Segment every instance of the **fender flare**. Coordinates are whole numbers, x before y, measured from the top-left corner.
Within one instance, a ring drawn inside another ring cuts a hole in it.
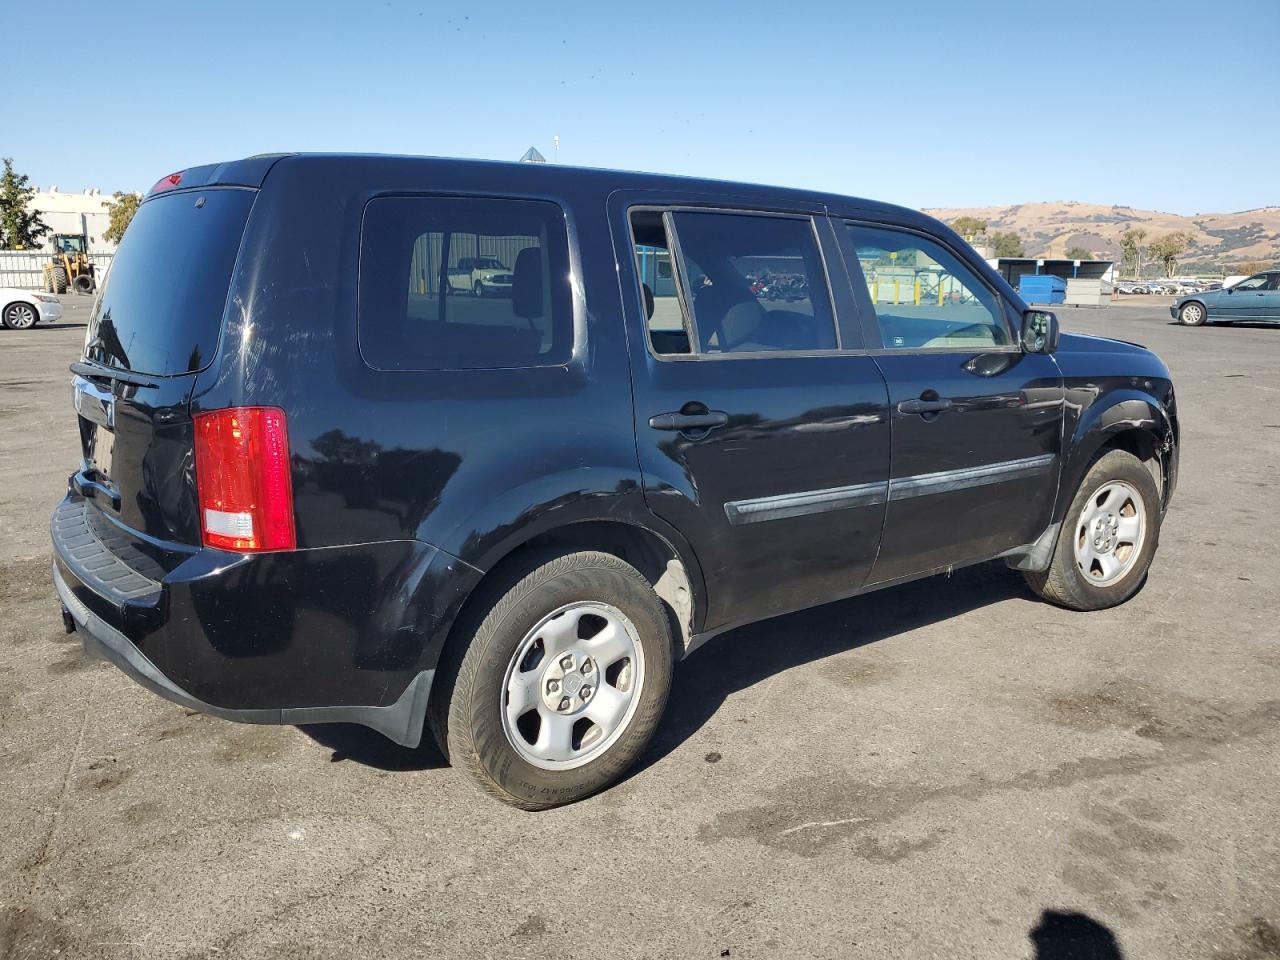
[[[1060,524],[1088,469],[1096,459],[1098,452],[1114,437],[1134,431],[1146,434],[1161,471],[1160,482],[1164,499],[1167,504],[1172,479],[1169,475],[1169,455],[1177,443],[1176,429],[1168,413],[1155,397],[1136,389],[1117,390],[1107,396],[1102,403],[1095,403],[1084,412],[1066,446],[1067,452],[1060,475],[1058,493],[1052,520]]]
[[[583,524],[606,523],[631,527],[662,541],[683,567],[688,586],[690,608],[687,623],[681,624],[690,636],[698,631],[707,611],[707,587],[701,563],[685,536],[650,510],[644,498],[640,477],[626,469],[583,468],[541,476],[504,492],[497,499],[488,502],[432,545],[476,572],[476,578],[466,586],[465,595],[453,607],[444,628],[451,629],[454,618],[485,576],[514,552],[538,538]]]

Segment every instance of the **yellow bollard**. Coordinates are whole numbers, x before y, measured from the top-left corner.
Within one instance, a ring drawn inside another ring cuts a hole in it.
[[[921,281],[917,278],[914,284],[914,305],[918,307],[921,303],[921,298],[922,290]]]
[[[895,278],[894,283],[894,288],[893,301],[894,305],[899,305],[899,287],[900,283],[899,279]]]
[[[878,281],[873,280],[870,285],[870,293],[873,304],[878,303]]]
[[[938,292],[938,306],[943,306],[945,294],[942,280],[939,277]]]

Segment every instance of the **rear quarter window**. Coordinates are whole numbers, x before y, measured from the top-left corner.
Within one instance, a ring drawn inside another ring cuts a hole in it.
[[[380,370],[483,369],[557,365],[570,359],[573,331],[567,235],[562,209],[550,202],[472,198],[382,197],[370,201],[365,210],[360,247],[358,324],[360,350],[367,365]]]
[[[143,203],[127,229],[109,271],[89,324],[86,357],[106,364],[153,375],[174,375],[199,371],[210,364],[218,345],[231,277],[256,192],[244,189],[214,188],[208,190],[158,196]]]

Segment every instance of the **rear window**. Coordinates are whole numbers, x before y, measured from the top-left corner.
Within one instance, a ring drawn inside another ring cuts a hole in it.
[[[217,347],[232,273],[255,192],[241,189],[211,189],[152,198],[142,204],[127,230],[111,266],[89,326],[86,356],[101,363],[154,375],[173,375],[202,370],[210,363]]]
[[[572,309],[566,228],[561,208],[549,202],[469,198],[388,197],[372,199],[366,208],[361,239],[358,322],[360,349],[367,364],[381,370],[479,369],[554,365],[568,361],[572,347]]]

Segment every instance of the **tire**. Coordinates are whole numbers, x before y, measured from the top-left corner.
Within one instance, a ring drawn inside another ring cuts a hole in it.
[[[639,758],[657,727],[670,691],[674,650],[667,614],[649,583],[630,564],[603,552],[576,552],[540,562],[502,594],[486,612],[469,645],[447,657],[437,675],[430,711],[431,728],[450,763],[466,772],[485,793],[525,810],[545,809],[580,800],[612,784]],[[566,655],[576,666],[566,670]]]
[[[81,273],[76,276],[73,281],[73,288],[76,294],[80,295],[89,294],[93,294],[95,285],[93,277],[86,273]]]
[[[35,307],[23,301],[19,301],[6,306],[0,316],[3,326],[9,329],[22,330],[32,328],[39,320],[39,315]]]
[[[55,289],[54,292],[60,295],[66,293],[68,288],[68,281],[67,272],[64,266],[59,265],[54,268],[53,272]]]
[[[1191,326],[1197,326],[1204,325],[1207,319],[1207,311],[1203,304],[1196,301],[1188,301],[1179,309],[1179,322],[1184,325]]]
[[[1142,587],[1157,547],[1161,517],[1159,488],[1144,464],[1130,453],[1112,449],[1097,459],[1084,477],[1067,512],[1047,571],[1027,571],[1025,576],[1033,591],[1046,600],[1070,610],[1087,611],[1109,608],[1125,602]],[[1106,558],[1109,554],[1119,571],[1109,575]],[[1095,549],[1100,540],[1103,550]]]
[[[473,286],[473,295],[478,298],[483,297],[483,286],[481,281],[476,280]]]

